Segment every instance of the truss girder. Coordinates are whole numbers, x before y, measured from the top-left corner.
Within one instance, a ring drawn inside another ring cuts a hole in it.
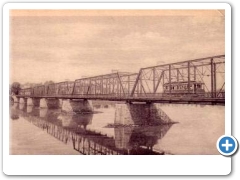
[[[122,73],[118,72],[109,74],[83,78],[72,81],[68,81],[24,89],[20,90],[20,95],[27,95],[31,94],[34,96],[74,95],[93,96],[125,97],[157,97],[164,93],[163,88],[164,84],[168,83],[170,87],[174,83],[187,82],[187,91],[190,92],[190,82],[194,81],[197,82],[202,82],[204,87],[205,93],[207,97],[216,98],[223,98],[225,93],[225,55],[220,55],[211,57],[180,62],[149,67],[143,68],[140,69],[139,73],[129,74],[131,73]],[[168,93],[172,94],[171,87]]]

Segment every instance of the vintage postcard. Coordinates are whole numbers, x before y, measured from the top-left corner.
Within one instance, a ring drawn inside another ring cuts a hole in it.
[[[73,155],[69,159],[79,161],[89,161],[85,157],[77,155],[85,155],[93,161],[100,159],[107,162],[111,159],[123,158],[122,162],[139,158],[135,163],[142,159],[147,162],[157,157],[156,161],[166,161],[169,157],[173,163],[179,158],[183,161],[190,162],[192,157],[196,157],[198,161],[214,158],[215,163],[221,161],[231,162],[221,156],[216,144],[219,138],[227,132],[231,132],[225,118],[230,112],[226,111],[226,100],[229,96],[231,81],[227,75],[231,62],[231,56],[228,55],[227,38],[231,37],[226,25],[230,19],[230,7],[226,4],[194,5],[188,4],[177,7],[169,4],[152,6],[151,4],[138,3],[134,5],[121,3],[117,6],[113,4],[86,4],[76,4],[75,8],[71,5],[58,4],[55,8],[45,8],[47,4],[37,7],[32,4],[25,6],[14,4],[5,7],[8,11],[4,15],[8,22],[8,39],[9,47],[8,51],[9,69],[9,123],[8,156],[21,155],[38,155],[31,156],[33,160],[43,154],[46,159],[50,155],[66,155],[58,157],[67,161],[68,155]],[[234,151],[235,145],[230,142],[221,140],[222,146],[226,151]],[[163,174],[154,168],[145,174]],[[227,173],[228,169],[223,172],[212,169],[211,173],[216,174]],[[206,161],[197,167],[206,166],[201,170],[207,174]],[[124,172],[128,174],[136,174],[136,169],[129,173],[125,167]],[[108,174],[116,174],[119,170],[114,170]],[[199,169],[189,173],[198,173]],[[176,175],[181,171],[175,169]],[[78,174],[89,174],[85,171]],[[114,155],[104,157],[98,155]],[[176,155],[192,155],[190,156],[174,156]],[[140,156],[125,156],[127,155],[142,155]],[[99,174],[100,168],[95,173]]]

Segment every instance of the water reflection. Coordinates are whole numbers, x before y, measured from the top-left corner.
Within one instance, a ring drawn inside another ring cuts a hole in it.
[[[108,101],[93,101],[92,103],[94,108],[96,109],[105,108],[115,108],[117,102],[118,103],[120,102]]]
[[[82,154],[89,155],[116,155],[129,154],[133,155],[138,154],[155,155],[159,155],[166,154],[162,151],[156,151],[153,147],[168,131],[171,128],[172,124],[159,125],[155,126],[129,127],[114,127],[114,137],[110,137],[106,135],[91,129],[88,129],[87,126],[92,124],[92,121],[94,114],[67,114],[63,113],[59,110],[42,109],[31,106],[27,106],[23,104],[20,104],[19,107],[12,108],[13,113],[23,117],[29,122],[45,131],[52,136],[63,142],[67,144],[71,144],[74,149]],[[104,105],[103,108],[109,108],[109,106]]]
[[[13,103],[11,107],[13,108],[11,109],[19,109],[19,103]]]
[[[19,109],[23,111],[26,111],[27,107],[28,106],[24,103],[19,103]]]
[[[171,127],[174,124],[167,124],[159,126],[138,127],[119,127],[114,129],[115,131],[115,146],[121,149],[127,149],[129,154],[164,154],[164,152],[154,152],[153,150],[153,146],[158,143],[156,142],[160,139],[164,137],[164,136]]]
[[[26,113],[31,113],[33,110],[33,106],[27,106],[26,111],[28,112]]]
[[[62,126],[64,127],[71,128],[80,127],[84,129],[86,129],[87,125],[92,123],[93,114],[63,114],[63,113],[59,115],[58,118],[59,119],[62,121]]]
[[[11,118],[12,120],[16,120],[19,119],[19,116],[15,114],[11,114]]]

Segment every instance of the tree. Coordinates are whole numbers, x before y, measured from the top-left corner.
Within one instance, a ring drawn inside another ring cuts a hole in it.
[[[29,88],[31,88],[42,85],[42,83],[31,83],[27,82],[27,83],[21,85],[22,89]]]
[[[11,94],[15,95],[19,95],[18,94],[21,89],[21,87],[19,86],[21,86],[19,82],[14,82],[13,84],[12,82],[11,89],[10,90]]]

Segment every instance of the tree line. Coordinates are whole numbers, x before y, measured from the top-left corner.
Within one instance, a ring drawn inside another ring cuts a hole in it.
[[[29,82],[22,84],[21,84],[18,82],[14,82],[11,84],[10,85],[9,91],[10,95],[18,95],[20,90],[23,89],[28,88],[32,88],[36,86],[45,85],[51,84],[55,82],[53,81],[47,81],[43,83],[27,83]]]

